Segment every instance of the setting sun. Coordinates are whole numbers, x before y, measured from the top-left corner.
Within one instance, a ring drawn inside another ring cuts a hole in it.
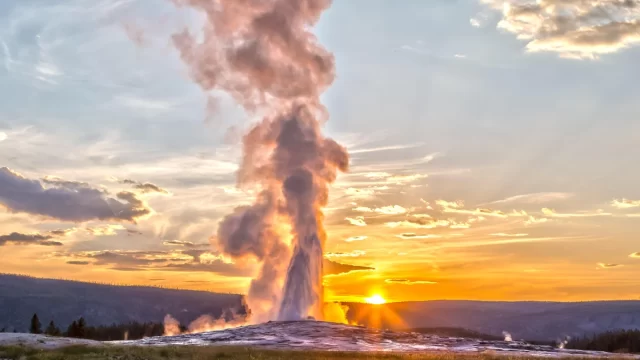
[[[374,295],[370,297],[366,298],[365,297],[365,302],[369,304],[377,304],[377,305],[386,303],[386,300],[381,296],[377,294]]]

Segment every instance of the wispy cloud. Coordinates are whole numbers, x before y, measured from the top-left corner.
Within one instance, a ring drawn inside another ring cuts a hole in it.
[[[52,246],[62,246],[63,244],[58,241],[50,240],[57,236],[51,233],[45,234],[36,233],[28,234],[24,234],[16,232],[12,233],[7,235],[0,235],[0,246],[9,245],[7,244],[18,245],[29,245]]]
[[[524,237],[529,235],[525,233],[494,233],[489,235],[492,235],[490,236],[505,237]]]
[[[631,200],[623,198],[624,199],[614,199],[611,203],[612,206],[619,209],[626,209],[631,208],[640,207],[640,200]]]
[[[372,213],[376,213],[384,215],[396,215],[403,214],[407,213],[407,209],[401,206],[397,205],[389,205],[391,206],[386,206],[378,208],[360,207],[353,208],[352,210],[356,212]]]
[[[541,192],[537,193],[532,193],[512,196],[507,198],[495,201],[488,203],[489,205],[494,204],[507,204],[514,203],[533,204],[546,203],[548,202],[565,200],[573,197],[575,195],[571,193],[559,192]]]
[[[360,257],[366,255],[366,251],[358,250],[353,250],[355,251],[347,252],[329,252],[324,255],[327,258],[333,258],[352,257]]]
[[[408,144],[392,145],[376,147],[371,148],[353,149],[349,149],[349,153],[353,155],[354,154],[370,153],[375,152],[388,151],[397,150],[401,150],[419,147],[424,143],[416,143],[414,144]]]
[[[562,218],[572,218],[591,217],[595,217],[610,216],[613,214],[605,212],[602,210],[598,210],[594,212],[590,212],[586,211],[585,212],[567,213],[559,213],[552,209],[547,208],[543,208],[542,211],[543,214],[549,217]]]
[[[353,237],[349,237],[343,241],[347,242],[352,242],[363,241],[367,239],[369,237],[367,236],[351,236]]]
[[[106,225],[89,227],[85,228],[85,231],[94,236],[113,236],[117,235],[118,231],[123,231],[128,230],[124,226],[116,224],[117,225]]]
[[[529,216],[525,221],[524,224],[528,226],[546,223],[550,221],[548,218],[542,218],[533,216]]]
[[[364,227],[368,225],[367,224],[364,218],[365,217],[359,216],[354,218],[348,217],[344,219],[349,222],[352,225],[360,227]]]
[[[621,264],[609,263],[598,263],[596,264],[598,269],[609,269],[622,267],[625,266]]]
[[[640,260],[640,252],[636,252],[629,255],[632,258],[639,258]]]
[[[205,247],[210,245],[207,243],[196,243],[188,241],[176,240],[168,240],[170,241],[165,241],[164,240],[163,245],[168,246],[177,246],[190,248],[201,247]]]
[[[415,239],[424,239],[441,238],[441,236],[440,235],[428,234],[405,233],[401,234],[395,236],[402,239],[410,240]]]
[[[439,227],[449,227],[457,224],[448,220],[444,220],[428,219],[426,220],[420,219],[418,220],[408,220],[393,222],[389,222],[385,223],[385,226],[391,228],[402,228],[425,229],[431,229]]]
[[[385,282],[389,284],[411,285],[433,285],[438,283],[433,281],[419,280],[399,279],[386,279]]]
[[[132,185],[133,188],[144,194],[155,193],[159,194],[168,195],[169,193],[168,191],[154,184],[147,182],[143,183],[139,182],[129,179],[125,179],[120,182],[126,184]]]

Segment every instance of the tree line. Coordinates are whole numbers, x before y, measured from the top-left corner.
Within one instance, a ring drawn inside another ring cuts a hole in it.
[[[622,330],[610,331],[603,333],[571,339],[566,346],[567,348],[584,350],[603,351],[621,353],[640,353],[640,332],[639,328],[634,330]]]
[[[118,324],[94,326],[89,326],[83,317],[75,320],[63,331],[51,320],[44,329],[37,315],[38,314],[34,314],[30,321],[29,332],[33,334],[42,334],[52,336],[57,336],[87,339],[101,341],[130,340],[138,340],[146,337],[161,336],[164,334],[164,325],[160,323],[147,322],[141,323],[135,321],[124,324]],[[6,332],[6,329],[0,329],[0,332]]]

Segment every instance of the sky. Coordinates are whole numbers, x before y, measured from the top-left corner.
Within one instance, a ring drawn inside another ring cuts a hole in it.
[[[636,164],[640,156],[640,87],[635,76],[640,55],[640,4],[633,0],[537,0],[335,0],[313,31],[322,45],[336,56],[337,79],[321,98],[329,113],[324,132],[350,150],[350,169],[331,186],[325,221],[328,237],[325,247],[325,299],[339,301],[360,301],[377,293],[389,301],[444,299],[573,301],[640,298],[640,167]],[[193,81],[170,37],[186,28],[197,34],[205,21],[202,13],[166,0],[4,0],[0,8],[0,272],[107,283],[146,285],[244,294],[257,268],[254,259],[233,260],[218,249],[215,237],[219,221],[238,206],[252,204],[256,189],[235,186],[243,135],[257,120],[225,94],[215,93],[215,102]]]

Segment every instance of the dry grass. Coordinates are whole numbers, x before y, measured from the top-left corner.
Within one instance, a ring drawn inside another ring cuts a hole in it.
[[[305,359],[320,360],[341,360],[345,359],[366,360],[440,360],[465,359],[471,360],[538,359],[534,357],[521,357],[486,354],[472,355],[463,355],[451,353],[414,353],[410,354],[388,353],[327,352],[311,351],[275,351],[241,347],[200,347],[192,346],[158,347],[116,347],[108,346],[98,347],[74,346],[52,350],[39,350],[25,347],[16,346],[12,347],[0,347],[0,360],[8,359],[13,360],[166,360],[170,359],[185,360],[209,360],[213,359],[238,360],[301,360]]]

